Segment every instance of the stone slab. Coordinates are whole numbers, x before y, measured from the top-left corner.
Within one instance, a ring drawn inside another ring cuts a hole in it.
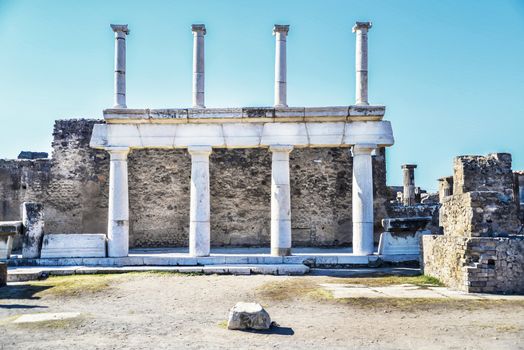
[[[62,312],[60,313],[47,313],[27,314],[20,316],[12,322],[16,324],[31,323],[41,322],[58,321],[62,320],[78,318],[81,314],[78,312]]]
[[[52,258],[81,258],[98,257],[102,258],[106,256],[106,238],[105,234],[46,234],[44,236],[41,254],[41,259]]]
[[[417,232],[383,232],[380,237],[378,254],[383,255],[420,255],[421,236],[425,234],[431,234],[431,231],[419,231]]]
[[[22,230],[22,221],[0,221],[0,237],[5,235],[10,236],[16,234],[21,234]]]

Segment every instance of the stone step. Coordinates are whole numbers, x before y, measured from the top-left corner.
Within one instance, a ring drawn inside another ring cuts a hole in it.
[[[279,275],[303,275],[309,272],[309,268],[301,264],[261,264],[251,265],[234,264],[230,265],[215,265],[193,266],[134,266],[112,267],[70,266],[28,267],[9,267],[8,272],[7,282],[21,282],[42,279],[53,275],[57,276],[81,274],[105,274],[116,273],[139,272],[165,272],[182,273],[215,274],[247,275],[256,274]]]
[[[245,265],[302,264],[314,267],[373,267],[379,265],[383,262],[396,263],[418,261],[418,255],[376,255],[362,256],[350,254],[298,254],[290,256],[281,257],[264,254],[213,254],[207,257],[191,257],[186,254],[169,254],[168,256],[160,254],[138,254],[120,258],[49,258],[31,259],[11,258],[8,262],[9,266],[128,266],[196,266],[219,265],[231,265],[238,264]]]

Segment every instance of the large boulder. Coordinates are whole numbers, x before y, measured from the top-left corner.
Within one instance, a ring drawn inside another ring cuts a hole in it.
[[[244,330],[248,329],[261,330],[266,330],[270,328],[271,324],[271,318],[265,309],[259,303],[253,303],[239,302],[229,311],[228,325],[228,329],[233,330]]]

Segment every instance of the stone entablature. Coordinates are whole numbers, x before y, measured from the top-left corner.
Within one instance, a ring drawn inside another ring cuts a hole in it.
[[[374,148],[392,145],[394,141],[390,122],[382,120],[385,108],[380,106],[376,107],[363,107],[350,106],[327,108],[241,108],[219,109],[146,109],[134,110],[122,109],[104,110],[105,124],[98,124],[94,126],[91,146],[95,148],[123,147],[138,148],[183,148],[193,145],[206,145],[223,148],[244,148],[267,147],[276,144],[288,144],[297,147],[347,147],[361,143],[371,144]]]

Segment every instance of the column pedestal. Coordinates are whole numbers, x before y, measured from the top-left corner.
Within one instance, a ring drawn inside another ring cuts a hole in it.
[[[291,255],[292,234],[291,233],[291,215],[290,192],[289,159],[289,155],[294,146],[284,145],[276,145],[269,148],[272,153],[271,213],[271,255],[276,256],[284,256]]]
[[[190,203],[190,217],[189,240],[189,254],[194,257],[209,256],[210,252],[210,203],[209,168],[209,159],[212,149],[210,146],[189,146],[188,150],[191,156],[192,163],[191,174]]]
[[[357,255],[371,255],[374,251],[373,228],[374,221],[373,218],[373,191],[372,160],[371,153],[376,147],[376,145],[362,144],[364,145],[356,145],[352,147],[353,159],[352,196],[353,242],[353,253]]]
[[[129,248],[129,210],[128,187],[128,175],[127,156],[130,150],[127,148],[118,148],[108,149],[110,156],[109,195],[108,218],[108,229],[107,233],[108,243],[108,257],[124,257],[128,256]]]

